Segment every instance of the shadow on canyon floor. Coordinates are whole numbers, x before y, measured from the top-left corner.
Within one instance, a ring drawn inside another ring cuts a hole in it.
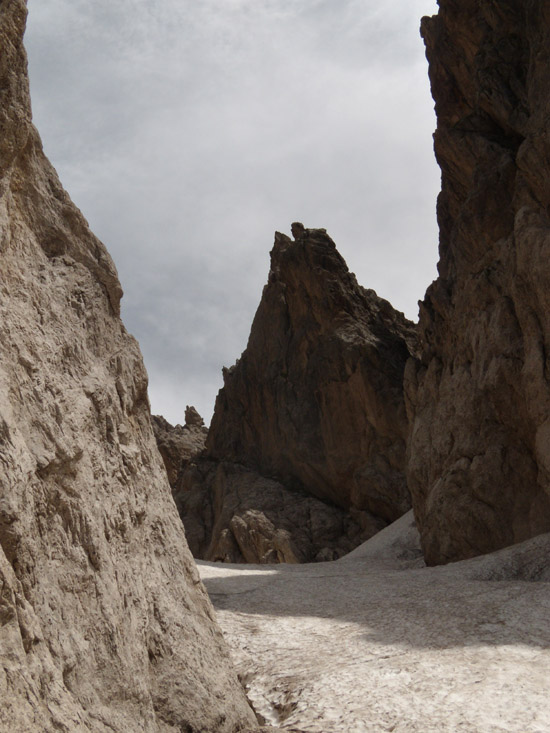
[[[335,562],[305,565],[237,566],[199,562],[199,569],[216,609],[241,614],[296,618],[310,617],[361,626],[368,642],[424,649],[440,649],[500,645],[522,645],[543,649],[550,648],[550,627],[547,621],[550,611],[550,583],[500,577],[498,569],[506,569],[506,562],[514,553],[510,549],[486,557],[436,568],[416,567],[401,568],[378,557],[348,557]],[[549,536],[545,536],[537,543],[540,551],[549,543]]]

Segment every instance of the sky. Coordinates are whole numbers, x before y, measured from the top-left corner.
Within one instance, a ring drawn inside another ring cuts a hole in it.
[[[61,0],[28,0],[29,14],[26,37],[34,121],[63,184],[115,261],[124,291],[122,314],[126,327],[139,340],[150,379],[149,392],[153,413],[183,424],[185,405],[195,405],[208,424],[222,379],[221,366],[231,366],[246,347],[249,331],[269,270],[269,255],[275,230],[290,234],[291,221],[326,228],[362,286],[372,288],[412,319],[417,321],[417,303],[436,274],[438,237],[435,210],[441,177],[433,156],[434,115],[423,45],[419,35],[420,17],[437,13],[436,0]]]

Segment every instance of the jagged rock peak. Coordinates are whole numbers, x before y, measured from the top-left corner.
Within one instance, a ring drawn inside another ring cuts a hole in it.
[[[178,425],[173,426],[162,416],[152,416],[152,426],[160,453],[163,459],[171,487],[175,488],[183,471],[191,459],[198,455],[204,450],[208,431],[204,425],[204,421],[195,408],[187,406],[185,413],[185,426]]]
[[[354,509],[387,522],[399,517],[410,505],[404,474],[406,419],[402,389],[404,364],[416,347],[415,326],[372,291],[360,287],[325,229],[307,229],[294,223],[294,240],[277,232],[271,255],[271,270],[251,330],[247,348],[235,366],[224,372],[224,387],[219,393],[207,442],[208,458],[240,463],[291,488],[300,489],[347,509]]]
[[[230,733],[256,724],[235,674],[209,602],[188,549],[151,430],[146,374],[137,342],[126,332],[117,314],[121,290],[113,263],[68,196],[43,153],[38,134],[31,124],[25,54],[22,43],[27,8],[22,0],[3,0],[0,4],[0,359],[0,729],[4,731],[143,731],[149,733],[208,730]]]
[[[233,562],[306,562],[337,559],[405,512],[410,506],[404,475],[406,420],[402,388],[404,364],[416,347],[415,327],[373,291],[361,288],[324,229],[307,229],[301,224],[292,224],[293,239],[277,231],[271,255],[271,267],[245,352],[232,368],[223,370],[224,387],[219,393],[205,452],[179,464],[184,469],[170,473],[173,493],[195,557]],[[157,434],[162,455],[166,455],[165,440]]]
[[[440,0],[439,15],[423,19],[422,32],[425,40],[438,121],[434,149],[442,171],[442,188],[437,207],[440,232],[439,278],[427,291],[420,313],[420,336],[423,347],[420,363],[408,365],[406,384],[411,420],[408,478],[427,562],[442,563],[486,553],[550,530],[550,381],[547,355],[550,351],[550,268],[547,254],[550,231],[549,198],[550,40],[550,5],[542,2],[475,0]]]
[[[185,413],[185,426],[189,428],[196,427],[200,428],[204,427],[204,420],[193,406],[186,406]]]

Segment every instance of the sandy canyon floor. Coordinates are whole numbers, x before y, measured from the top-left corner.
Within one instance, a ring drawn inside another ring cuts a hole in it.
[[[473,732],[549,733],[550,729],[550,576],[547,559],[550,555],[550,535],[544,535],[517,546],[481,558],[436,568],[424,568],[412,515],[408,515],[338,562],[302,565],[250,566],[199,562],[200,572],[217,610],[218,617],[252,704],[269,725],[315,733],[364,733],[390,731],[394,733]]]

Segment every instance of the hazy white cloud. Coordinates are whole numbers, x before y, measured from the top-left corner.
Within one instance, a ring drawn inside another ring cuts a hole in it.
[[[274,229],[287,230],[296,218],[308,226],[326,227],[362,285],[373,288],[414,319],[417,302],[434,276],[437,253],[435,202],[440,177],[433,158],[431,135],[435,124],[422,43],[417,32],[421,15],[436,12],[435,0],[232,0],[41,0],[29,0],[28,47],[34,114],[46,148],[65,185],[115,259],[125,292],[123,315],[128,328],[139,338],[150,376],[152,407],[172,421],[182,421],[185,404],[195,403],[208,419],[221,378],[221,365],[232,363],[243,350],[267,273]]]

